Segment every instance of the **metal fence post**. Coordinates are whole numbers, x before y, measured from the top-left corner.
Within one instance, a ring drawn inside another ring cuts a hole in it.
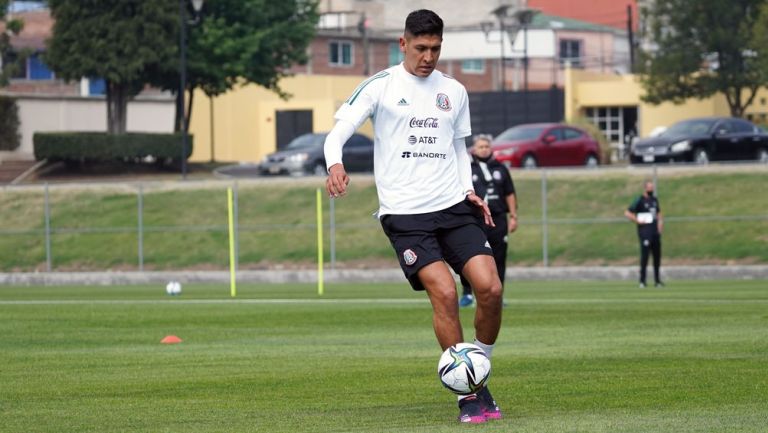
[[[335,268],[336,254],[335,229],[335,200],[336,199],[332,198],[329,200],[330,204],[330,213],[329,217],[330,225],[330,265],[332,270],[336,269]]]
[[[654,191],[658,196],[658,168],[656,164],[654,164],[653,167],[653,179]]]
[[[143,272],[144,268],[143,243],[143,185],[139,183],[138,188],[137,204],[138,220],[138,228],[137,232],[138,248],[138,263],[139,271]]]
[[[45,235],[46,264],[47,273],[52,271],[52,262],[51,239],[50,214],[49,191],[49,184],[46,182],[44,186],[44,213]]]
[[[547,221],[548,217],[547,202],[547,170],[542,170],[541,185],[541,203],[542,209],[541,213],[542,217],[542,250],[543,266],[548,267],[548,225]]]
[[[238,183],[239,182],[235,181],[233,191],[233,200],[234,240],[235,258],[234,263],[234,267],[236,273],[238,269],[239,257],[239,219],[238,196]]]

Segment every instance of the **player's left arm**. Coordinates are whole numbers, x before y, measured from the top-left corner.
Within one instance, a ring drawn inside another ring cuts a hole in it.
[[[658,233],[661,234],[663,230],[663,219],[662,212],[659,210],[657,213],[657,225]]]
[[[517,202],[515,192],[507,195],[506,200],[509,211],[509,217],[508,228],[510,233],[514,232],[517,228],[518,224],[517,209]]]

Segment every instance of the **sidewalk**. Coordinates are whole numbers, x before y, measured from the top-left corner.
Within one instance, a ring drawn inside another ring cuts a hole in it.
[[[78,272],[0,273],[0,285],[82,285],[161,284],[174,280],[184,283],[204,283],[229,284],[229,271],[152,271],[150,272]],[[618,280],[635,281],[638,277],[637,266],[605,267],[508,267],[506,276],[507,282],[547,280],[576,280],[587,281]],[[768,265],[735,265],[733,266],[670,266],[662,268],[662,279],[672,281],[676,280],[737,279],[768,279]],[[397,282],[405,284],[405,279],[400,269],[326,269],[324,272],[325,282],[336,283],[375,282]],[[317,270],[249,270],[237,272],[237,282],[242,283],[312,283],[317,281]],[[653,275],[650,267],[648,275]]]

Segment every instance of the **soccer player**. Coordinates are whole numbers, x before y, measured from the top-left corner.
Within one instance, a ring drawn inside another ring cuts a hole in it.
[[[494,222],[494,226],[485,226],[486,232],[494,257],[497,269],[502,286],[504,286],[507,254],[508,234],[515,231],[517,227],[517,204],[514,184],[507,168],[493,157],[491,146],[491,136],[482,134],[475,137],[473,141],[471,166],[473,183],[476,194],[484,199],[488,206]],[[458,302],[461,307],[468,307],[474,304],[474,298],[470,284],[465,277],[461,276],[462,289],[462,295]]]
[[[660,288],[664,285],[660,278],[661,248],[661,235],[663,228],[663,219],[659,202],[654,193],[654,184],[650,181],[645,181],[643,194],[636,198],[625,212],[625,216],[636,224],[640,246],[640,273],[639,288],[646,288],[646,270],[649,252],[653,255],[653,265],[655,286]]]
[[[405,276],[414,290],[425,290],[433,307],[433,327],[439,344],[443,350],[464,340],[459,318],[456,285],[449,268],[466,277],[475,290],[477,300],[474,343],[483,349],[490,358],[500,327],[502,306],[502,289],[491,250],[481,225],[493,223],[488,206],[473,190],[469,157],[466,151],[465,138],[471,134],[467,92],[459,82],[437,70],[436,65],[441,52],[443,23],[438,15],[428,10],[418,10],[407,15],[403,37],[398,40],[405,61],[374,75],[362,82],[335,114],[336,124],[326,138],[325,153],[329,175],[325,184],[331,198],[346,195],[349,180],[342,161],[342,145],[368,117],[374,123],[374,171],[379,203],[378,218],[396,253]],[[476,394],[459,398],[460,422],[481,423],[490,418],[501,418],[501,413],[487,387]]]

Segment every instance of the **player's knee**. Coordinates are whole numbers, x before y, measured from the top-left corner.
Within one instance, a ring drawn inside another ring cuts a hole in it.
[[[501,302],[503,291],[502,284],[498,278],[489,278],[487,281],[475,288],[477,302],[484,304],[495,304]]]

